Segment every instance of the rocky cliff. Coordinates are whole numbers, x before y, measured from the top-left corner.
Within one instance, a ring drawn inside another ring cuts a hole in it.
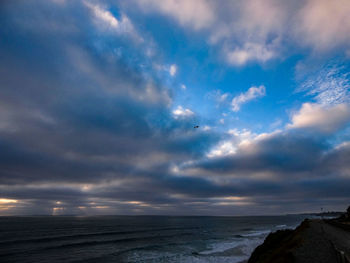
[[[281,230],[268,235],[263,244],[257,247],[252,254],[248,262],[249,263],[333,263],[350,263],[350,232],[345,229],[330,224],[323,220],[305,220],[294,230]]]

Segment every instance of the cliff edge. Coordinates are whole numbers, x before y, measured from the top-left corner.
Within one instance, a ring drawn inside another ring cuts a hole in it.
[[[254,251],[247,263],[334,263],[350,263],[350,232],[345,228],[339,226],[337,220],[310,220],[306,219],[294,230],[282,230],[269,234],[262,245],[258,246]]]

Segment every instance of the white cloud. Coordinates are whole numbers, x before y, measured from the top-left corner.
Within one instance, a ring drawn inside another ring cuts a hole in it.
[[[179,106],[174,110],[172,111],[174,112],[172,112],[175,118],[185,117],[189,117],[194,116],[194,111],[193,113],[190,109],[186,108],[181,107],[183,106]]]
[[[206,95],[207,98],[215,100],[218,104],[223,104],[227,102],[231,96],[232,95],[228,92],[224,93],[220,90],[218,89],[219,90],[214,90],[210,92],[209,91]]]
[[[266,88],[262,85],[258,86],[260,87],[256,87],[254,86],[248,89],[248,91],[237,96],[233,98],[232,103],[232,110],[236,112],[240,110],[241,105],[246,103],[252,100],[257,98],[264,97],[266,94]]]
[[[221,102],[225,102],[230,94],[228,93],[223,93],[225,94],[221,94],[218,98],[218,101]]]
[[[297,91],[306,91],[307,95],[314,96],[314,98],[319,104],[326,105],[332,105],[350,102],[350,78],[349,80],[350,73],[345,70],[341,67],[335,65],[331,65],[326,67],[319,72],[314,76],[309,77],[299,88]]]
[[[181,89],[186,90],[187,89],[186,85],[182,84],[181,87]]]
[[[220,157],[231,155],[236,153],[237,149],[233,141],[223,141],[213,149],[207,154],[207,157],[211,158],[215,158]]]
[[[183,26],[190,27],[195,30],[206,28],[211,26],[214,20],[215,15],[212,6],[209,1],[203,0],[190,1],[186,0],[164,0],[160,1],[156,0],[139,0],[135,2],[140,6],[143,11],[156,11],[168,15],[174,19]]]
[[[264,63],[280,56],[280,47],[282,36],[286,30],[285,25],[288,18],[288,3],[275,0],[267,0],[263,1],[257,0],[247,0],[238,2],[229,6],[231,12],[236,12],[236,15],[231,18],[229,22],[223,21],[219,18],[221,24],[226,23],[227,30],[226,35],[222,36],[222,40],[232,42],[231,46],[226,44],[222,50],[227,62],[234,66],[243,66],[250,62]],[[210,39],[215,39],[215,28]]]
[[[282,132],[281,130],[276,130],[272,132],[268,133],[262,133],[258,134],[254,133],[247,129],[240,130],[236,129],[232,129],[227,132],[231,137],[227,139],[221,141],[216,145],[207,153],[207,157],[212,158],[221,157],[238,154],[253,154],[260,150],[259,149],[258,145],[260,141],[266,140],[273,137]]]
[[[226,57],[229,53],[229,57],[228,61],[231,65],[238,66],[244,65],[247,61],[253,61],[264,62],[274,57],[276,54],[274,45],[271,45],[271,34],[278,35],[282,32],[282,25],[281,20],[285,19],[287,13],[283,5],[275,0],[267,0],[262,3],[258,0],[250,0],[231,2],[218,2],[207,0],[198,0],[194,1],[182,0],[165,0],[161,1],[153,0],[139,0],[135,1],[142,12],[157,12],[168,16],[174,19],[182,26],[187,29],[198,31],[202,31],[207,30],[209,43],[213,45],[218,45]],[[222,43],[228,43],[229,47],[223,47]],[[239,39],[239,43],[232,44],[232,39],[234,43]],[[238,47],[233,50],[232,46]]]
[[[103,7],[99,5],[93,4],[88,1],[84,1],[85,6],[87,6],[92,12],[94,14],[96,26],[101,30],[110,31],[120,34],[125,34],[132,38],[138,42],[144,42],[143,38],[137,33],[130,19],[124,14],[121,15],[121,19],[119,20],[109,11]]]
[[[170,65],[169,69],[169,73],[172,77],[175,76],[175,75],[177,71],[177,66],[175,64],[171,64],[173,65]]]
[[[299,12],[297,18],[297,22],[294,28],[298,39],[302,40],[302,44],[308,45],[318,50],[322,50],[322,51],[331,49],[341,45],[345,45],[349,48],[350,40],[350,1],[346,0],[336,0],[332,1],[326,0],[307,0],[306,3]]]
[[[257,134],[253,133],[249,130],[245,129],[241,130],[236,129],[232,129],[228,131],[228,135],[229,134],[235,137],[237,147],[241,145],[243,145],[249,143],[253,140],[258,136]]]
[[[113,28],[117,28],[119,27],[119,23],[118,19],[115,18],[112,13],[107,10],[105,10],[101,7],[97,5],[92,4],[86,1],[85,0],[85,5],[90,8],[93,12],[96,18],[105,23],[105,25]]]
[[[236,129],[232,129],[227,132],[231,137],[231,138],[222,141],[212,148],[207,155],[207,157],[211,158],[222,157],[230,155],[236,154],[239,149],[246,146],[251,144],[258,136],[257,134],[253,133],[249,130],[245,129],[241,130]]]
[[[203,131],[208,131],[212,129],[210,126],[206,125],[203,127]]]
[[[304,103],[299,111],[292,115],[292,123],[287,125],[287,128],[297,128],[310,129],[324,133],[331,133],[343,128],[346,124],[350,122],[350,109],[348,105],[344,104],[340,104],[333,106],[329,107],[325,107],[319,104],[313,103]]]
[[[176,21],[187,30],[199,31],[207,35],[208,42],[219,49],[220,53],[231,66],[242,66],[250,62],[265,63],[273,59],[283,59],[290,49],[283,49],[285,44],[298,48],[307,46],[312,48],[314,52],[324,52],[333,50],[340,47],[345,52],[350,49],[350,0],[304,0],[300,1],[258,0],[224,1],[198,0],[194,1],[182,0],[165,0],[161,1],[153,0],[135,0],[142,12],[157,12],[170,17]]]
[[[243,48],[237,48],[232,51],[228,51],[226,55],[228,63],[232,65],[239,66],[245,65],[247,63],[251,61],[265,62],[275,57],[276,55],[274,51],[274,50],[263,44],[255,43],[246,43]]]

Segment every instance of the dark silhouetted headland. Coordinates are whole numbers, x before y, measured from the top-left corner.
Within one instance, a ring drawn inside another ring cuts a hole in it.
[[[248,263],[336,263],[350,263],[350,209],[338,218],[329,220],[317,219],[310,220],[306,219],[294,230],[279,230],[267,236],[263,244],[256,248],[249,259]]]

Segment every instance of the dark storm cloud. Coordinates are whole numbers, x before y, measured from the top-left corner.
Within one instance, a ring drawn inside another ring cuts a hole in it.
[[[209,171],[235,174],[264,171],[290,174],[289,173],[307,172],[317,168],[322,160],[324,152],[331,147],[325,143],[324,138],[315,137],[302,131],[301,133],[289,132],[279,133],[268,138],[255,142],[250,146],[238,150],[237,154],[220,158],[215,158],[204,161],[197,166]]]
[[[234,155],[205,159],[184,167],[184,173],[195,169],[206,178],[221,177],[225,180],[226,186],[231,185],[231,194],[238,196],[248,196],[253,197],[256,203],[262,206],[266,206],[272,203],[281,205],[284,201],[288,207],[306,202],[313,204],[332,202],[340,204],[349,197],[350,181],[349,177],[350,165],[349,159],[350,147],[349,143],[344,143],[334,148],[327,143],[327,138],[314,135],[303,131],[301,135],[291,130],[274,134],[260,140],[254,141],[249,145],[240,147]]]
[[[312,134],[305,131],[298,133],[294,131],[284,131],[254,142],[249,146],[240,148],[236,154],[219,158],[206,159],[200,162],[194,164],[195,167],[218,174],[237,176],[237,178],[260,172],[266,172],[272,175],[277,175],[283,180],[297,180],[311,177],[311,178],[334,175],[347,175],[350,167],[349,165],[350,147],[349,143],[344,143],[334,148],[330,143],[327,143],[327,138]]]
[[[63,200],[71,204],[85,203],[88,198],[102,198],[124,200],[157,200],[162,203],[172,202],[167,193],[168,189],[174,192],[180,191],[183,184],[193,184],[196,191],[211,190],[213,184],[203,179],[170,179],[169,168],[171,163],[202,156],[203,150],[217,141],[220,136],[206,132],[194,131],[192,120],[177,120],[173,118],[169,106],[171,102],[171,93],[156,79],[144,76],[140,69],[131,65],[130,59],[144,60],[142,52],[132,57],[115,55],[111,46],[128,49],[131,42],[126,42],[126,36],[117,36],[101,32],[92,24],[89,12],[84,4],[72,3],[62,6],[57,6],[51,2],[43,1],[34,5],[26,3],[18,5],[8,2],[2,8],[2,26],[1,35],[5,37],[0,44],[1,64],[1,97],[1,124],[0,129],[1,141],[0,166],[1,172],[0,176],[2,186],[1,197],[31,200]],[[98,187],[90,191],[81,191],[81,184],[112,182],[126,179],[127,183],[114,187]],[[101,38],[105,45],[101,54]],[[149,187],[149,191],[144,190],[145,184]],[[152,195],[156,190],[158,194]],[[74,184],[80,184],[77,188]]]

